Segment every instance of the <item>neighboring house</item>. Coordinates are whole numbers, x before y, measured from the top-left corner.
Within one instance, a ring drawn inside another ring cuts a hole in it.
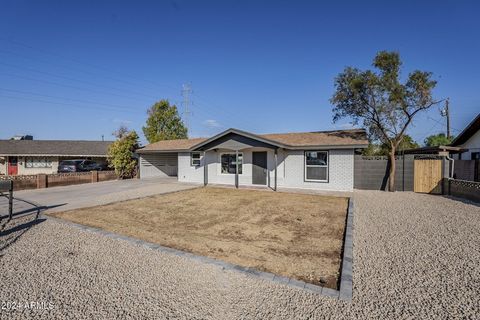
[[[44,173],[48,174],[57,172],[59,161],[70,159],[90,159],[102,163],[106,163],[107,152],[109,145],[113,142],[109,141],[86,141],[64,140],[0,140],[0,175],[23,175]]]
[[[273,189],[277,187],[302,188],[324,190],[353,190],[354,164],[354,149],[367,148],[368,142],[365,131],[360,129],[301,133],[267,134],[258,135],[235,129],[229,129],[210,138],[202,138],[159,141],[136,151],[140,156],[140,178],[159,176],[178,176],[178,181],[209,184],[250,185],[266,185]]]
[[[467,150],[455,157],[457,159],[467,160],[471,160],[480,159],[480,114],[478,114],[474,120],[455,138],[451,144],[451,146],[458,147],[462,148]]]

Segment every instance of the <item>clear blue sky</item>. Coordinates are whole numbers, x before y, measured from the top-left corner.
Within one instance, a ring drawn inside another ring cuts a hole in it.
[[[183,83],[191,83],[193,90],[190,122],[192,136],[210,135],[231,126],[257,133],[324,130],[350,127],[347,120],[333,125],[329,99],[333,92],[333,79],[347,65],[370,69],[372,58],[380,50],[398,50],[404,62],[404,75],[414,69],[432,71],[438,84],[434,95],[439,98],[450,97],[453,134],[458,133],[480,110],[480,5],[472,1],[337,1],[327,4],[314,1],[48,1],[2,0],[0,6],[0,139],[23,133],[33,134],[37,139],[91,139],[112,138],[111,133],[122,123],[140,132],[146,118],[146,109],[157,100],[165,98],[179,105],[182,99],[180,92]],[[444,120],[436,107],[415,121],[409,133],[421,143],[425,136],[444,130]]]

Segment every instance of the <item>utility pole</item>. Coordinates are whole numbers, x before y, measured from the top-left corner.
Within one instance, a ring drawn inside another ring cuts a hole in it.
[[[446,117],[447,133],[447,137],[449,140],[451,136],[450,133],[450,121],[449,104],[449,98],[447,98],[445,102],[445,107],[442,111],[441,109],[441,115],[445,117]]]
[[[190,100],[190,95],[192,92],[191,85],[187,84],[183,84],[181,94],[183,98],[182,104],[184,109],[183,113],[185,125],[187,129],[187,131],[190,131],[189,124],[189,117],[191,113],[190,109],[189,109],[191,101]]]

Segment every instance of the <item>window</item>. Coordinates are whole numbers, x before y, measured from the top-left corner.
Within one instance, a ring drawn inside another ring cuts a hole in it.
[[[319,181],[324,182],[328,181],[328,151],[305,151],[305,181]]]
[[[236,160],[236,154],[234,153],[223,153],[225,154],[221,154],[221,173],[224,174],[235,174],[237,161]],[[238,174],[242,174],[243,153],[239,153],[238,156]]]
[[[51,168],[52,166],[52,161],[48,158],[26,157],[25,160],[25,168]]]
[[[471,155],[471,160],[476,160],[480,159],[480,152],[472,152]]]
[[[200,166],[201,162],[200,163],[201,157],[201,156],[200,152],[192,152],[191,155],[191,166]]]

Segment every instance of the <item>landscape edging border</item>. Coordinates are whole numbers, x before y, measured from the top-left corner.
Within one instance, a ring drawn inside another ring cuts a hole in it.
[[[249,268],[233,264],[216,259],[187,252],[163,246],[131,237],[111,232],[98,228],[84,225],[48,215],[43,214],[47,219],[60,222],[83,230],[103,235],[111,238],[124,240],[134,244],[158,251],[192,259],[205,263],[212,264],[220,267],[224,270],[229,270],[243,273],[249,276],[282,284],[292,287],[306,290],[318,294],[342,300],[351,301],[353,293],[353,214],[354,207],[353,204],[353,199],[349,198],[345,231],[340,283],[340,290],[336,290],[316,285],[302,281],[268,272],[264,272],[253,268]]]

